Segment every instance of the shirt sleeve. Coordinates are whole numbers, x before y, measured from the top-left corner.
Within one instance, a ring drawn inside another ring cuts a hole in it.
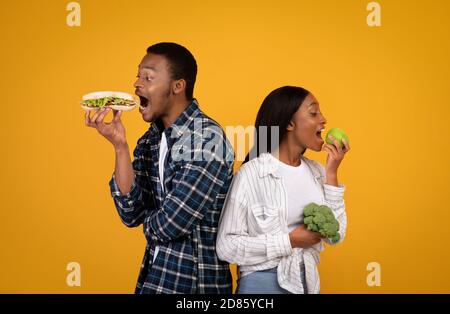
[[[339,184],[337,187],[332,185],[325,184],[326,180],[326,173],[324,168],[321,164],[317,163],[320,169],[321,177],[323,184],[324,191],[325,205],[329,207],[332,211],[335,217],[339,224],[339,229],[340,239],[337,243],[332,243],[329,238],[324,240],[329,244],[337,244],[341,243],[344,239],[346,234],[347,225],[347,221],[346,208],[344,198],[344,193],[346,188],[344,184]]]
[[[241,170],[235,177],[226,199],[223,211],[220,219],[216,249],[219,259],[235,264],[242,265],[250,265],[259,264],[280,257],[293,254],[288,233],[281,233],[273,235],[267,234],[255,236],[250,236],[248,233],[247,214],[248,216],[248,203],[245,190],[246,185]]]
[[[212,208],[217,196],[225,185],[231,180],[230,175],[232,175],[232,166],[222,160],[215,160],[187,161],[183,161],[181,168],[174,176],[172,189],[166,196],[163,203],[162,208],[157,211],[152,212],[144,221],[144,229],[146,237],[150,240],[157,241],[164,243],[190,234],[207,213],[208,209]]]
[[[132,163],[134,174],[134,180],[130,191],[126,194],[122,194],[116,181],[114,173],[109,183],[110,190],[114,201],[115,206],[122,221],[127,227],[136,227],[142,224],[148,212],[154,208],[151,189],[148,177],[145,173],[145,169],[144,160],[141,155],[138,142],[138,145],[133,152],[134,158]]]

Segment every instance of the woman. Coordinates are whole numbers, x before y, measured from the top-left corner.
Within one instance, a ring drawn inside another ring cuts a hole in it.
[[[246,160],[236,175],[229,190],[220,219],[216,250],[220,259],[238,265],[240,274],[236,293],[320,293],[320,283],[316,265],[319,261],[319,254],[323,249],[323,241],[332,244],[329,239],[322,238],[320,234],[307,230],[303,222],[303,208],[312,202],[330,207],[339,224],[340,243],[344,239],[347,221],[343,196],[346,187],[338,182],[337,172],[339,165],[350,148],[348,143],[344,141],[342,149],[337,140],[332,138],[334,145],[325,144],[321,137],[326,121],[319,108],[318,102],[311,93],[300,87],[285,86],[271,92],[264,100],[256,118],[255,144],[250,155]],[[316,151],[326,151],[328,155],[325,168],[320,164],[303,156],[307,148]]]

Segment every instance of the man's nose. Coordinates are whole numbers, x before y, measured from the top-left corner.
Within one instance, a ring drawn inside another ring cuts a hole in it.
[[[134,82],[133,86],[136,88],[138,88],[142,86],[142,84],[140,84],[140,79],[139,78]]]

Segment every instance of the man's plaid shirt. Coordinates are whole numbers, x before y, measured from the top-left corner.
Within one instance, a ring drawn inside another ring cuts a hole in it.
[[[136,227],[142,224],[147,244],[136,288],[136,293],[232,293],[231,276],[228,263],[218,260],[215,249],[218,223],[225,198],[233,176],[233,168],[234,152],[223,131],[217,123],[208,117],[199,109],[197,101],[195,99],[168,129],[164,129],[161,121],[155,121],[144,135],[140,138],[134,151],[133,165],[135,180],[129,193],[122,195],[113,176],[109,183],[114,202],[123,223],[129,227]],[[168,149],[164,165],[164,192],[159,177],[159,150],[162,132],[166,134]],[[159,246],[159,251],[154,262],[155,246]]]

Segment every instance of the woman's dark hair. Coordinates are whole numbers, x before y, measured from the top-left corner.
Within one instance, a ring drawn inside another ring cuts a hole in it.
[[[169,61],[172,78],[173,80],[184,79],[186,83],[185,93],[187,100],[193,100],[193,93],[197,72],[197,64],[195,58],[188,49],[178,44],[169,42],[162,42],[153,45],[147,48],[147,53],[150,53],[163,56]]]
[[[307,96],[311,92],[301,87],[289,86],[285,86],[274,90],[265,98],[258,112],[255,123],[255,128],[254,145],[250,152],[246,157],[243,164],[253,158],[258,157],[261,153],[271,152],[277,148],[279,144],[285,136],[287,132],[287,128],[294,114],[299,108]]]

